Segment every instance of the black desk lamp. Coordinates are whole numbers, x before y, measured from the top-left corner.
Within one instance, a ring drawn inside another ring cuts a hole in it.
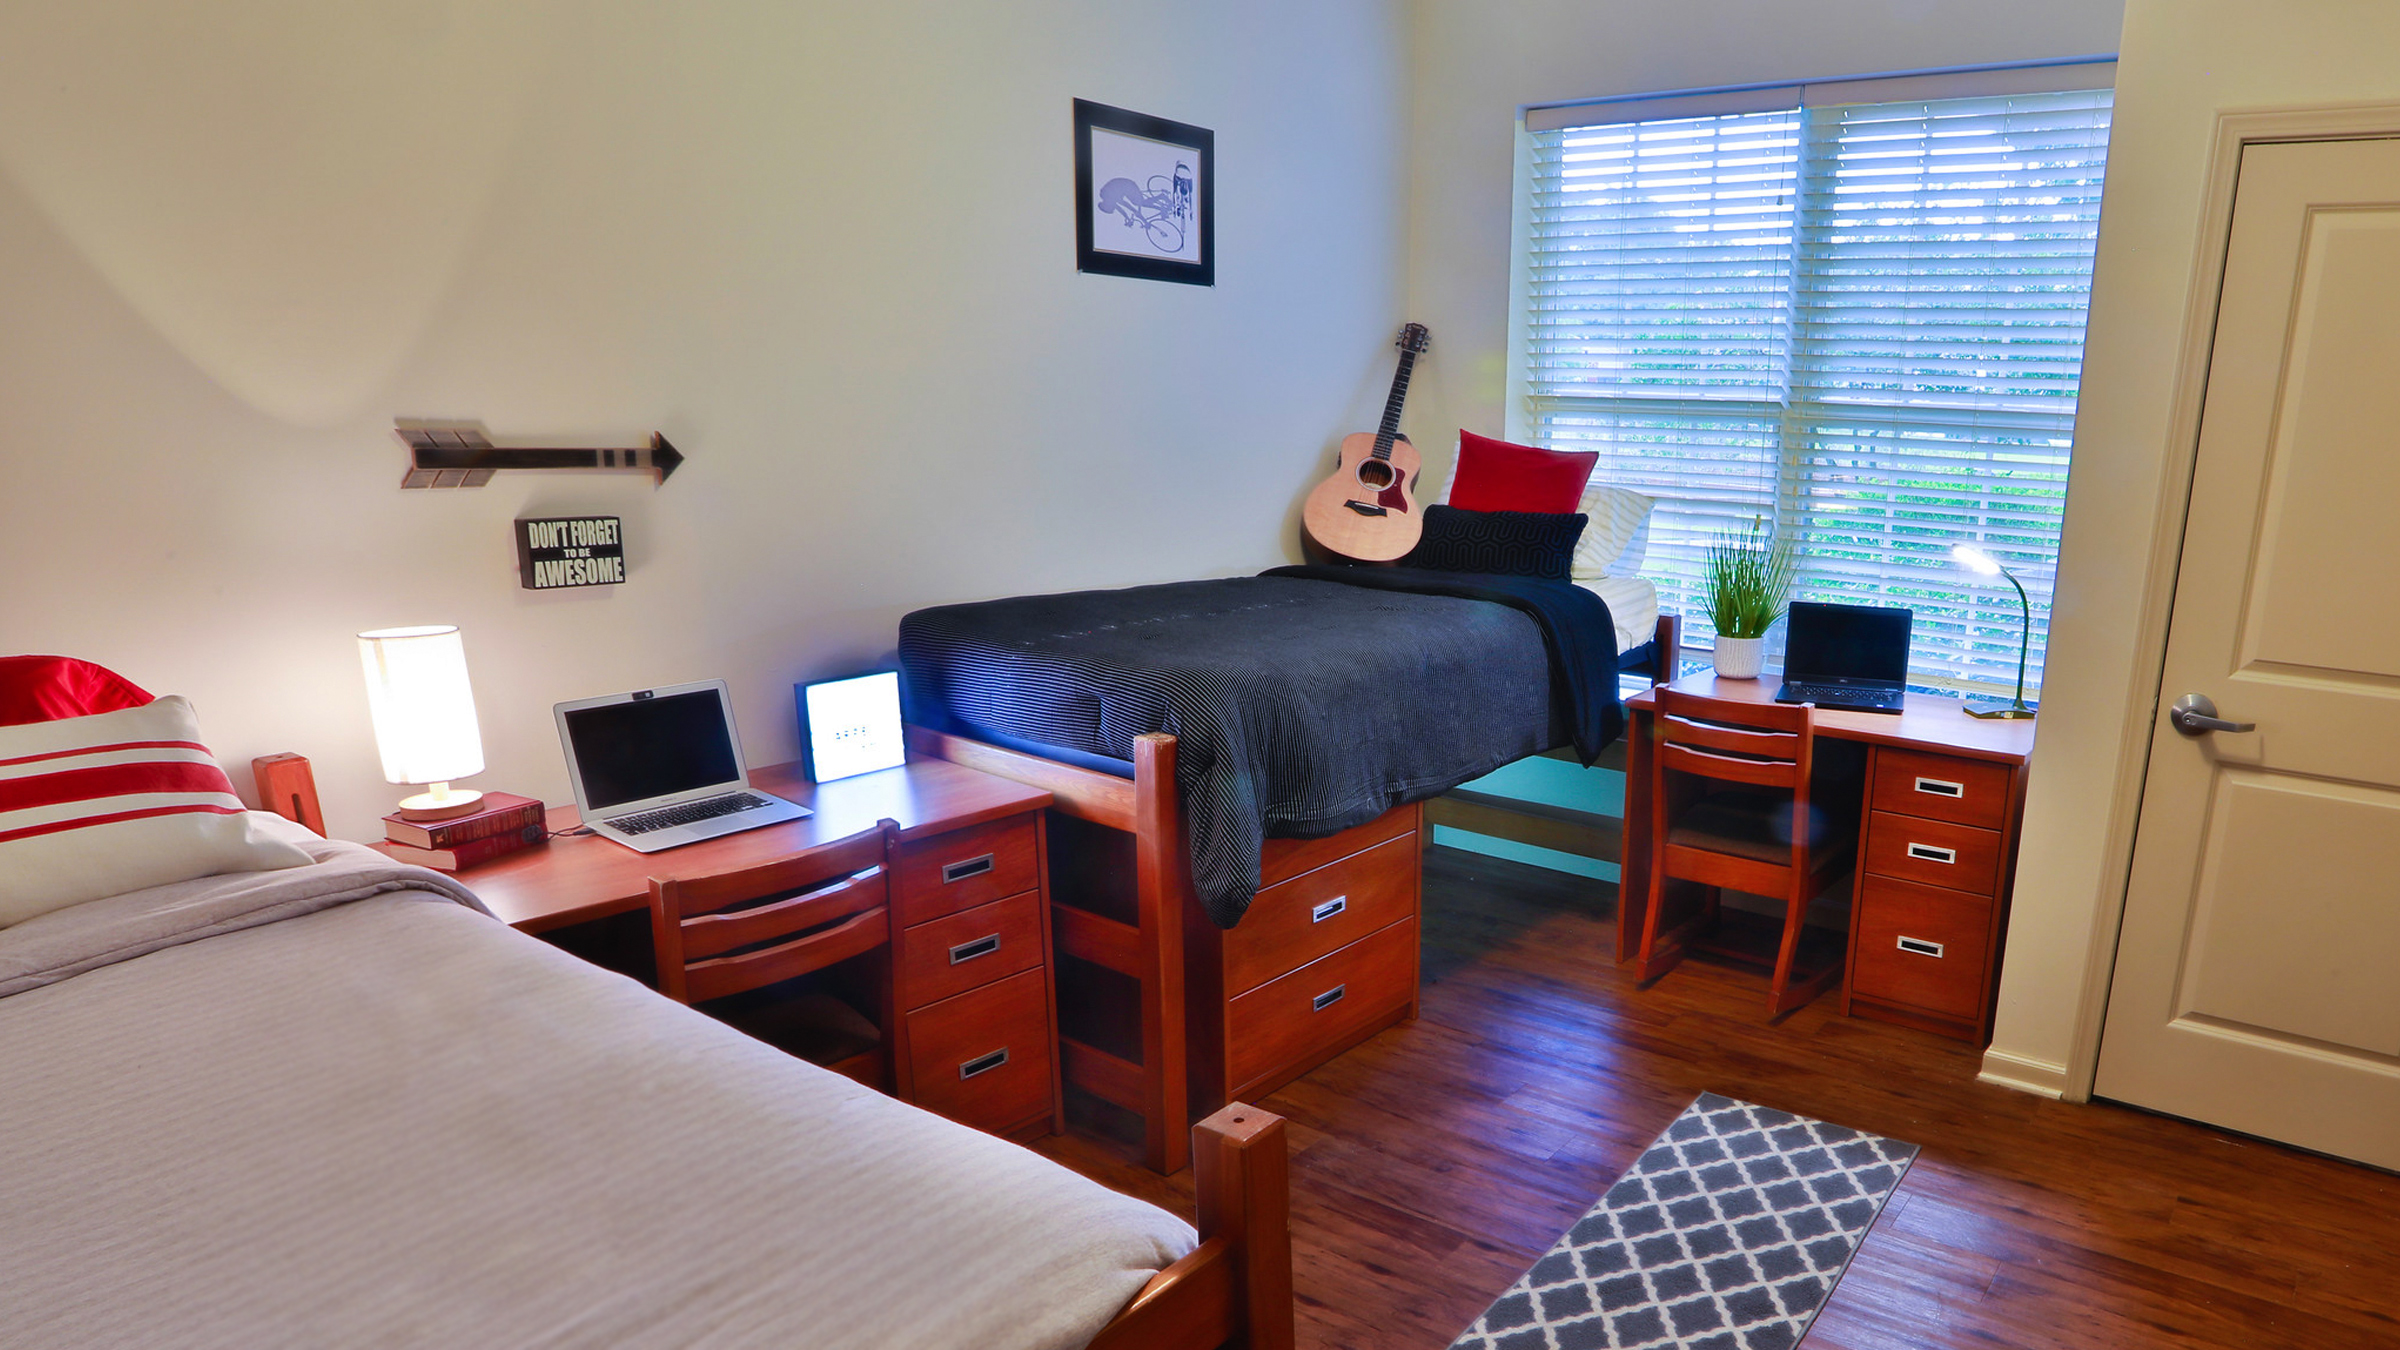
[[[1953,558],[1970,570],[1986,576],[1996,575],[2006,577],[2019,594],[2023,616],[2018,674],[2014,700],[2008,703],[1967,703],[1965,710],[1969,716],[1991,719],[2030,719],[2036,717],[2036,707],[2024,699],[2024,681],[2030,642],[2030,606],[2024,589],[2011,572],[1981,548],[1959,543],[1952,548]]]

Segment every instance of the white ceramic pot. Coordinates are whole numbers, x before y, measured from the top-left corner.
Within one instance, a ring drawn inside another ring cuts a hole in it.
[[[1716,674],[1723,678],[1754,679],[1761,675],[1764,638],[1735,638],[1719,635],[1716,639],[1713,662]]]

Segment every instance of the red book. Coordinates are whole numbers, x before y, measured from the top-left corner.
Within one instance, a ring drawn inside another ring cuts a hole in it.
[[[531,826],[513,834],[493,835],[441,849],[428,849],[387,841],[381,851],[395,860],[450,872],[460,871],[532,846],[546,838],[546,832],[541,826]]]
[[[544,821],[544,805],[537,800],[503,792],[486,792],[475,813],[434,821],[409,821],[396,814],[383,817],[388,841],[421,849],[447,849],[481,839],[520,833],[529,826],[541,826]]]

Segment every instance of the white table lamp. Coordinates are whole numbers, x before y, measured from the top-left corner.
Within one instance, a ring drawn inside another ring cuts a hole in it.
[[[452,790],[450,782],[482,772],[484,765],[479,728],[459,631],[455,626],[421,626],[378,630],[357,634],[372,718],[386,782],[430,786],[430,791],[401,800],[398,814],[412,820],[439,820],[475,811],[482,794],[474,790]]]

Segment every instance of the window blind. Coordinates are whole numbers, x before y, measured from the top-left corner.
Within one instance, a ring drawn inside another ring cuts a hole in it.
[[[2076,401],[2111,98],[2102,89],[1802,107],[1561,128],[1530,133],[1515,372],[1524,436],[1554,448],[1599,450],[1597,477],[1658,497],[1646,572],[1696,635],[1710,632],[1698,605],[1702,553],[1716,532],[1762,519],[1801,542],[1803,598],[1907,605],[1915,611],[1915,679],[1934,686],[1985,691],[2013,684],[2021,625],[2014,590],[1959,571],[1948,555],[1953,543],[1978,543],[2017,571],[2032,599],[2036,670],[2046,625]]]

